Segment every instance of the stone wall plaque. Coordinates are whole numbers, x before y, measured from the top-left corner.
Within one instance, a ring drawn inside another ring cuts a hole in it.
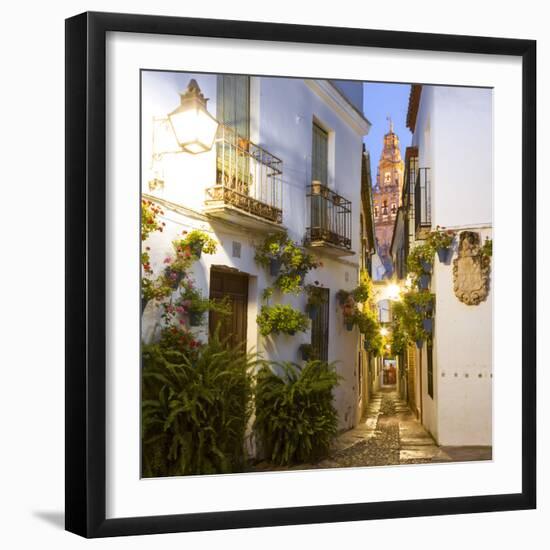
[[[491,262],[490,258],[481,252],[480,237],[477,232],[469,231],[463,231],[460,235],[459,239],[458,256],[453,262],[453,270],[454,290],[455,294],[460,301],[468,305],[477,305],[488,297],[489,289],[489,283]]]

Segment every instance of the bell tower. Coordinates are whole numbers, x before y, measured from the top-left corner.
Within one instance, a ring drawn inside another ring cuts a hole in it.
[[[383,148],[378,165],[377,177],[373,195],[375,231],[377,243],[378,253],[386,271],[386,276],[391,276],[393,269],[390,249],[397,212],[401,204],[401,193],[403,185],[404,169],[404,163],[401,157],[399,138],[394,131],[392,119],[388,116],[389,130],[385,135]]]

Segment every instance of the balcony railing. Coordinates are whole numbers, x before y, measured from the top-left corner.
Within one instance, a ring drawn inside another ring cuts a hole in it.
[[[417,235],[431,228],[431,195],[430,172],[430,168],[419,168],[417,173],[414,192],[414,209],[415,231]]]
[[[351,250],[351,202],[315,180],[307,189],[307,195],[310,212],[310,226],[306,228],[305,243],[311,245],[328,244],[348,250]]]
[[[274,223],[282,224],[282,161],[261,147],[242,137],[228,127],[220,125],[216,141],[216,185],[206,190],[206,206],[229,206],[243,212]]]

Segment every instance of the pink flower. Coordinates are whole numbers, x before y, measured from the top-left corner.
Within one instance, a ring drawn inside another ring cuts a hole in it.
[[[164,259],[164,263],[166,264],[170,264],[172,262],[172,258],[171,257],[167,257]]]

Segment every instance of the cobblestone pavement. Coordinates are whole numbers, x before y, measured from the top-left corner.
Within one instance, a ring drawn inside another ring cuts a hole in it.
[[[408,407],[398,396],[395,391],[383,390],[373,395],[366,416],[355,428],[342,433],[336,438],[330,455],[325,459],[315,464],[295,465],[289,469],[304,469],[378,466],[404,464],[414,464],[459,461],[491,460],[491,447],[439,447]],[[276,468],[264,462],[257,465],[256,470],[270,470],[286,468]]]

